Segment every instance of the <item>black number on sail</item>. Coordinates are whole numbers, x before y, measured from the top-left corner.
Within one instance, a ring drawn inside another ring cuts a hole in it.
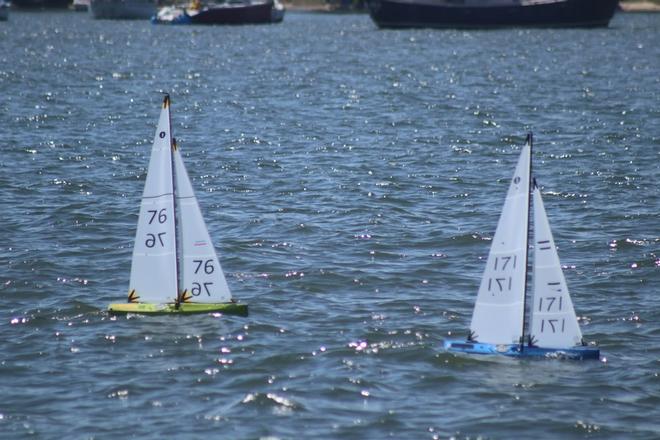
[[[154,234],[150,234],[152,233],[147,234],[147,238],[145,242],[145,246],[149,248],[153,248],[156,244],[158,242],[162,248],[164,245],[163,236],[166,235],[166,232],[160,232],[162,233]],[[158,238],[158,240],[155,239]]]
[[[561,328],[557,328],[560,321],[559,319],[543,319],[541,322],[541,333],[543,333],[549,326],[549,331],[553,333],[555,333],[558,331],[562,333],[565,331],[565,319],[561,319]],[[547,321],[548,325],[546,326],[545,324]]]
[[[214,271],[213,261],[214,260],[211,259],[207,260],[193,260],[193,262],[197,265],[194,271],[196,275],[200,270],[202,267],[202,263],[203,265],[204,273],[208,274],[212,274]]]
[[[544,298],[547,302],[546,307],[546,312],[550,312],[552,308],[555,303],[557,304],[557,311],[561,311],[562,309],[562,298],[561,296],[559,297],[547,297],[543,298],[543,297],[539,298],[539,305],[538,309],[539,311],[543,311],[543,306]]]
[[[202,283],[194,282],[192,287],[191,290],[191,294],[194,296],[199,296],[202,292],[202,288],[203,286],[203,291],[208,295],[206,296],[211,296],[210,288],[208,287],[213,285],[213,282],[206,282]]]
[[[561,283],[559,282],[548,282],[547,284],[554,290],[558,292],[562,292],[561,285]]]
[[[542,241],[537,241],[537,243],[539,246],[539,250],[550,250],[551,248],[551,246],[549,246],[550,241],[548,240],[540,240]]]
[[[166,212],[166,208],[164,208],[159,211],[155,210],[148,210],[148,211],[151,215],[151,216],[149,220],[149,224],[152,224],[157,217],[158,223],[162,224],[166,222],[167,218]]]
[[[496,291],[503,292],[505,289],[510,291],[512,286],[512,276],[507,278],[489,278],[488,285],[488,291],[492,291],[494,287]],[[492,282],[495,281],[495,283]]]
[[[506,271],[508,266],[510,269],[516,269],[517,256],[515,255],[513,256],[509,256],[495,257],[494,262],[494,270],[499,270]],[[510,268],[508,264],[511,264]]]

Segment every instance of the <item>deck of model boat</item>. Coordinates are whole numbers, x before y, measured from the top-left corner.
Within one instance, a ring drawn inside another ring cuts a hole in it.
[[[175,303],[158,304],[152,303],[118,303],[109,305],[108,310],[111,313],[125,313],[148,314],[189,314],[212,313],[218,313],[242,316],[248,316],[248,307],[246,304],[232,303],[182,303],[177,306]]]
[[[579,346],[568,348],[545,348],[533,346],[517,344],[495,344],[481,343],[473,341],[455,340],[445,340],[443,345],[446,350],[451,352],[481,355],[499,355],[522,358],[553,358],[579,360],[594,359],[596,360],[600,358],[600,349],[586,346]]]

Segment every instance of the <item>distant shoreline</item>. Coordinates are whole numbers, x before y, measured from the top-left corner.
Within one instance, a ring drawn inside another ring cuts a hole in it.
[[[343,8],[338,5],[331,4],[321,0],[295,0],[291,1],[283,0],[282,2],[287,10],[296,11],[307,12],[330,13],[362,13],[366,12],[366,8],[362,9],[357,9]]]
[[[623,1],[619,3],[620,9],[624,12],[660,12],[660,3],[650,2],[652,1],[633,1],[623,2]]]
[[[311,4],[307,3],[305,4],[301,4],[294,2],[293,3],[289,2],[283,2],[284,7],[288,10],[294,11],[311,12],[332,12],[332,9],[326,4]]]

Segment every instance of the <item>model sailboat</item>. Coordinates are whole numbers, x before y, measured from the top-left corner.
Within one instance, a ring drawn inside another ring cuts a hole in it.
[[[110,304],[109,312],[154,314],[175,313],[201,313],[216,312],[246,316],[248,312],[247,305],[237,303],[233,300],[194,193],[179,150],[171,132],[170,99],[165,95],[153,144],[140,210],[133,254],[127,303]]]
[[[539,189],[531,177],[532,137],[530,133],[520,155],[514,175],[510,185],[492,243],[478,293],[467,340],[446,340],[443,345],[448,351],[478,354],[501,354],[511,356],[559,357],[577,359],[599,359],[599,348],[585,346],[561,267]],[[529,308],[530,322],[526,322],[526,304],[530,215],[530,195],[533,201],[534,254],[533,259],[533,286],[532,299]]]

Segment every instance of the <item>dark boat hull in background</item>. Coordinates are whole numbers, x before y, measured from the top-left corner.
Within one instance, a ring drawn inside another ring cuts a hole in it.
[[[516,0],[366,0],[371,18],[381,28],[435,27],[440,28],[483,28],[520,26],[541,27],[604,27],[608,25],[618,5],[618,0],[538,0],[534,1]]]
[[[277,23],[283,20],[285,10],[278,1],[258,1],[252,2],[210,4],[199,10],[192,10],[183,8],[171,7],[162,8],[152,20],[154,23],[173,24],[194,24],[217,25],[232,25]]]
[[[265,3],[258,3],[246,5],[234,5],[230,4],[226,7],[209,8],[192,17],[192,23],[197,24],[258,24],[282,21],[280,17],[278,21],[273,19],[273,2],[267,2]]]
[[[0,21],[4,21],[8,20],[9,13],[9,9],[10,5],[3,0],[0,0]]]
[[[21,9],[64,9],[68,8],[71,1],[69,0],[12,0],[11,3],[13,7]]]

